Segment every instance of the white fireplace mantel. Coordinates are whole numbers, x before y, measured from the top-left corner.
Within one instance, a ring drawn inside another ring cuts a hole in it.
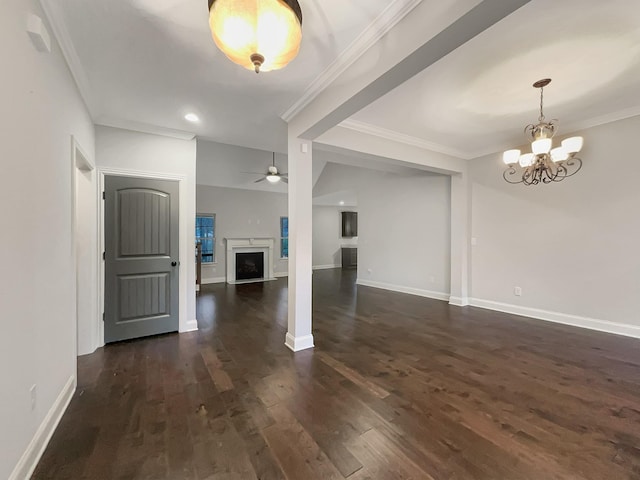
[[[274,271],[274,264],[275,238],[225,238],[226,246],[226,281],[231,284],[242,283],[246,283],[246,281],[236,281],[236,253],[249,253],[264,252],[265,277],[262,279],[249,280],[253,281],[275,280]]]

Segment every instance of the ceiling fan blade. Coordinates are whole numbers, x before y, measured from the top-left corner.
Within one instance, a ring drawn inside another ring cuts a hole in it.
[[[286,184],[288,184],[288,179],[282,176],[281,177],[281,181],[285,183]]]
[[[266,177],[263,177],[259,179],[254,182],[254,183],[258,183],[266,180]]]
[[[288,174],[286,173],[281,173],[280,176],[285,177],[289,178],[288,177]]]

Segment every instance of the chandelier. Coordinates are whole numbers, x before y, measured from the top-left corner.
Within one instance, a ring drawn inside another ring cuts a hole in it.
[[[298,0],[208,0],[209,8],[209,23],[213,38],[217,46],[231,61],[255,72],[275,70],[282,68],[297,56],[302,38],[302,13]]]
[[[555,120],[546,121],[543,111],[543,89],[550,83],[552,79],[543,79],[534,83],[533,87],[540,89],[540,114],[537,125],[531,124],[525,127],[525,135],[531,143],[531,153],[523,153],[517,149],[508,150],[503,153],[503,160],[507,167],[503,174],[504,179],[508,182],[514,184],[522,183],[528,185],[548,184],[552,182],[558,182],[577,173],[582,165],[582,160],[575,155],[581,150],[583,143],[583,138],[579,136],[567,138],[561,142],[561,146],[552,149],[552,139],[556,130]]]

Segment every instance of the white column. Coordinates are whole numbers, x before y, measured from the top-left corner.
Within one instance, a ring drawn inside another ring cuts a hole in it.
[[[470,240],[469,236],[470,230],[470,187],[467,173],[451,175],[451,271],[450,304],[464,306],[469,304],[469,258]]]
[[[288,154],[288,197],[289,235],[288,318],[288,330],[285,341],[286,346],[295,352],[313,347],[312,324],[312,190],[313,186],[312,167],[312,145],[310,141],[300,139],[293,135],[290,127],[289,131]]]

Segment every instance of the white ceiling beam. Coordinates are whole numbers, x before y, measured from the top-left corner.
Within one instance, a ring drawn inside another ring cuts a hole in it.
[[[357,61],[336,78],[305,108],[289,121],[290,131],[295,131],[299,137],[314,140],[330,129],[434,63],[530,1],[526,0],[460,0],[445,6],[445,2],[423,2],[397,24]]]
[[[441,174],[450,175],[466,172],[467,161],[441,153],[427,150],[417,146],[399,142],[339,126],[336,126],[316,139],[314,143],[320,149],[330,151],[338,151],[357,152],[360,156],[365,155],[372,159],[376,159],[396,165],[419,169]]]

